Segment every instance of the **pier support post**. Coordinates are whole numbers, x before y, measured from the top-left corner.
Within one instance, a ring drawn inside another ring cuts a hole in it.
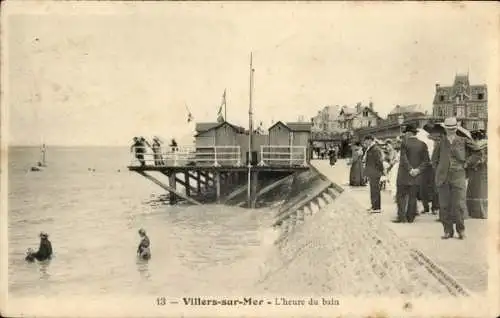
[[[184,171],[185,183],[185,192],[187,196],[189,196],[191,195],[191,191],[190,178],[189,173],[187,170],[185,173]]]
[[[254,170],[252,171],[251,182],[251,208],[255,208],[256,206],[257,193],[258,185],[258,171]]]
[[[201,175],[200,171],[197,171],[196,174],[197,191],[199,193],[201,193]]]
[[[221,196],[221,183],[220,172],[218,171],[216,172],[215,173],[215,178],[216,194],[216,198],[218,205],[221,201],[220,202]]]
[[[176,190],[176,174],[175,172],[171,172],[169,176],[169,185],[172,189]],[[176,204],[177,200],[177,197],[175,193],[171,191],[169,192],[170,204]]]

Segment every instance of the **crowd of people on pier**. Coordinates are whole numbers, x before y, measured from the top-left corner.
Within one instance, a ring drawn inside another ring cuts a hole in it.
[[[370,135],[352,144],[352,155],[350,161],[349,185],[355,187],[369,185],[371,207],[367,210],[371,213],[381,213],[381,191],[385,189],[393,192],[397,207],[395,223],[413,223],[418,215],[429,213],[437,216],[437,221],[442,223],[444,232],[443,239],[449,239],[456,233],[459,239],[465,239],[465,228],[464,219],[469,218],[487,219],[487,137],[484,129],[470,132],[458,126],[456,118],[451,117],[439,124],[427,124],[422,130],[411,124],[405,126],[401,136],[395,140],[380,141]],[[423,211],[418,211],[418,201],[423,207]]]
[[[135,157],[138,161],[141,166],[146,166],[146,161],[145,156],[150,148],[153,154],[154,166],[160,166],[165,165],[166,159],[162,151],[162,142],[159,137],[155,136],[152,138],[152,142],[150,144],[145,138],[141,136],[142,137],[134,137],[130,150],[131,153],[134,153]],[[176,151],[178,146],[176,140],[172,138],[170,145],[171,151],[174,152]]]

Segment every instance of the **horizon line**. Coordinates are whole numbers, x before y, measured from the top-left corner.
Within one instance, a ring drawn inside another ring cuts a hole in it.
[[[124,144],[119,145],[115,144],[51,144],[45,143],[46,147],[50,146],[51,147],[130,147],[130,145]],[[8,147],[41,147],[41,144],[7,144]]]

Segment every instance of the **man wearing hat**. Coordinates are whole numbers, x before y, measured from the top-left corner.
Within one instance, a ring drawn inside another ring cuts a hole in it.
[[[420,187],[422,176],[430,164],[429,154],[427,145],[416,137],[417,133],[417,128],[411,124],[406,126],[404,131],[405,137],[402,143],[400,151],[400,160],[397,177],[397,191],[396,198],[398,210],[398,218],[393,222],[400,223],[413,222],[417,214],[417,197]]]
[[[371,213],[381,213],[381,191],[380,182],[381,178],[385,173],[383,163],[383,157],[382,152],[378,146],[373,135],[368,135],[364,137],[364,145],[366,149],[363,159],[364,165],[364,175],[368,178],[370,190],[370,194],[371,208],[367,209]]]
[[[445,135],[436,144],[432,156],[432,164],[435,169],[435,180],[439,195],[439,201],[441,213],[441,220],[444,230],[444,234],[443,239],[448,239],[453,237],[456,230],[459,239],[464,239],[465,235],[464,216],[466,209],[466,163],[471,153],[479,150],[479,148],[471,139],[463,137],[457,135],[458,124],[455,117],[449,117],[444,120]]]

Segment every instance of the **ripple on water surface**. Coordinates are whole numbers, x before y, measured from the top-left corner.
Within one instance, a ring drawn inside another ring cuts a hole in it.
[[[273,211],[264,209],[252,211],[240,208],[221,206],[174,206],[164,205],[156,199],[161,192],[157,186],[135,174],[117,172],[118,162],[127,162],[127,149],[112,149],[88,148],[69,151],[52,148],[49,168],[40,173],[25,173],[37,154],[31,148],[10,151],[9,161],[9,292],[13,295],[28,296],[33,294],[51,296],[59,295],[110,294],[147,294],[214,291],[216,286],[226,293],[238,288],[250,288],[259,273],[266,253],[264,245],[272,249],[273,233],[269,228]],[[54,250],[54,258],[48,263],[26,263],[23,259],[27,248],[37,248],[39,231],[48,231]],[[145,228],[152,243],[152,259],[148,262],[137,261],[135,254],[139,238],[136,230],[141,227]],[[93,173],[86,169],[93,166],[97,172]],[[108,161],[114,157],[115,163]]]

